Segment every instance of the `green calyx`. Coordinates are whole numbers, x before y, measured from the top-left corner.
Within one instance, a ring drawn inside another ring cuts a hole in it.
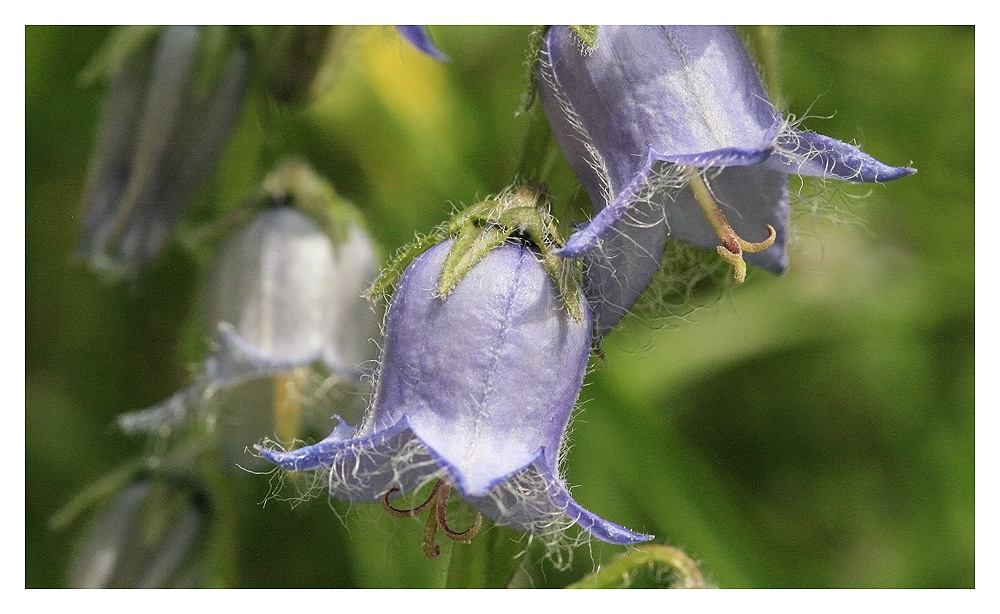
[[[329,182],[317,174],[307,163],[294,159],[289,159],[277,166],[262,182],[258,193],[268,202],[277,202],[286,201],[313,219],[336,245],[348,241],[348,231],[351,226],[365,227],[363,218],[353,205],[340,196]]]
[[[591,52],[597,43],[598,33],[598,25],[572,25],[571,28],[576,35],[584,45],[587,53]]]
[[[430,235],[420,238],[400,250],[385,268],[367,294],[373,299],[386,295],[412,260],[432,246],[453,237],[454,242],[445,260],[436,293],[444,298],[454,289],[464,276],[492,250],[514,237],[530,243],[540,255],[547,272],[553,281],[568,312],[577,321],[582,321],[583,315],[579,287],[580,271],[578,262],[557,257],[552,252],[564,244],[549,209],[544,187],[534,183],[527,183],[514,190],[486,200],[461,211]]]
[[[350,229],[355,227],[368,231],[363,217],[354,205],[341,196],[329,182],[317,173],[306,162],[292,158],[283,161],[267,174],[254,191],[222,217],[188,234],[184,240],[189,250],[195,253],[200,253],[207,264],[212,252],[205,248],[217,243],[240,227],[248,223],[255,214],[267,207],[290,206],[309,216],[330,239],[335,247],[349,241]]]

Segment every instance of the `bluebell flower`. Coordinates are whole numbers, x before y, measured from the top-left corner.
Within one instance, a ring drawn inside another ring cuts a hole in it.
[[[449,490],[454,489],[477,511],[504,526],[539,535],[549,535],[576,524],[597,539],[616,544],[635,544],[652,538],[600,518],[577,504],[558,471],[568,425],[587,367],[592,335],[589,310],[581,320],[571,317],[537,251],[517,241],[507,241],[485,254],[445,296],[438,290],[441,274],[454,239],[430,248],[410,264],[394,292],[388,312],[383,347],[371,405],[363,421],[355,429],[343,420],[327,438],[314,445],[289,451],[257,447],[266,459],[289,471],[323,470],[331,497],[352,501],[379,502],[398,516],[431,509],[423,549],[432,559],[439,551],[432,538],[438,528],[453,539],[468,541],[477,527],[460,532],[450,528],[444,514]],[[399,493],[408,493],[437,480],[429,501],[411,510],[399,510],[389,501]]]
[[[438,49],[431,38],[426,26],[420,25],[398,25],[394,27],[402,37],[414,47],[431,57],[440,61],[448,61],[449,57]]]
[[[115,277],[135,277],[160,251],[181,214],[214,167],[241,112],[250,82],[250,51],[244,44],[234,44],[223,58],[214,56],[222,48],[211,39],[222,31],[190,26],[174,26],[163,29],[154,44],[145,40],[112,70],[96,154],[84,200],[83,228],[77,253],[97,269]],[[140,30],[124,30],[111,40],[107,54],[112,55],[126,49],[130,37],[142,38]],[[207,83],[205,74],[215,75]]]
[[[173,428],[194,416],[205,417],[213,428],[225,431],[224,462],[230,466],[250,460],[243,453],[247,446],[267,435],[274,435],[290,443],[307,426],[326,434],[330,427],[329,415],[318,400],[302,407],[310,398],[305,388],[330,388],[327,380],[331,375],[360,389],[366,363],[374,360],[381,317],[362,295],[377,274],[377,256],[367,233],[355,222],[342,223],[340,240],[335,240],[308,215],[292,207],[279,205],[265,210],[227,240],[218,253],[207,278],[204,308],[205,328],[212,334],[215,349],[191,384],[157,406],[119,417],[119,425],[128,432],[147,432]],[[278,172],[297,174],[302,169],[294,164]],[[318,365],[319,377],[313,373],[312,365]],[[302,416],[307,409],[313,416]]]
[[[585,285],[594,309],[598,334],[609,331],[635,302],[655,274],[668,238],[716,250],[734,266],[734,283],[742,283],[746,261],[780,274],[787,266],[786,246],[789,214],[787,184],[789,174],[855,182],[885,182],[914,173],[914,169],[888,166],[844,142],[795,128],[771,104],[747,50],[734,28],[726,26],[599,26],[595,45],[585,45],[570,27],[554,26],[546,33],[538,70],[539,97],[561,149],[590,195],[595,217],[572,235],[558,255],[573,258],[585,257]]]

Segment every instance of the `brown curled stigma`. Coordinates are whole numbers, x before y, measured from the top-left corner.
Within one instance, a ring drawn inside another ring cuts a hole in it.
[[[468,543],[478,534],[482,525],[482,516],[478,511],[472,525],[469,529],[459,532],[451,528],[447,521],[447,503],[451,488],[451,484],[445,479],[439,479],[435,484],[429,496],[425,501],[410,509],[400,509],[391,505],[389,501],[390,496],[401,490],[395,486],[381,496],[381,500],[383,507],[387,512],[396,517],[416,517],[433,506],[433,510],[429,514],[423,530],[422,549],[428,559],[437,559],[440,555],[440,547],[434,542],[438,529],[448,538],[457,541]]]

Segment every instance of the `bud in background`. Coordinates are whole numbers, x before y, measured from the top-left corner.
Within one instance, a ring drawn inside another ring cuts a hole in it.
[[[210,515],[207,496],[188,484],[162,477],[139,479],[126,488],[107,506],[99,510],[78,548],[70,569],[70,586],[76,588],[173,588],[202,586],[205,577],[204,560]]]
[[[243,453],[246,447],[269,435],[290,443],[311,428],[321,435],[331,429],[329,395],[344,395],[339,400],[363,405],[362,378],[368,362],[374,360],[381,316],[361,295],[377,274],[377,255],[356,211],[303,164],[291,161],[265,179],[261,196],[269,205],[221,245],[205,283],[204,324],[215,350],[191,385],[156,407],[120,417],[119,424],[128,432],[167,430],[197,416],[208,430],[220,436],[222,463],[229,468],[254,460]],[[353,396],[336,382],[354,383]]]
[[[97,149],[84,202],[83,228],[77,255],[113,278],[136,278],[161,249],[181,215],[216,164],[241,111],[250,84],[250,54],[247,46],[233,37],[230,30],[219,27],[172,26],[161,29],[119,28],[90,68],[90,75],[106,71],[111,75]]]

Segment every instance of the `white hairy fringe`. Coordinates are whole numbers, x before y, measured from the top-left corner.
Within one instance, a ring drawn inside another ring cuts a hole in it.
[[[287,501],[293,506],[325,494],[353,503],[371,501],[370,493],[376,489],[381,493],[397,487],[405,494],[415,492],[438,479],[448,479],[447,473],[432,456],[425,445],[412,435],[399,449],[384,453],[357,446],[349,446],[336,456],[329,465],[313,471],[295,473],[274,469],[271,478],[271,490],[264,502],[274,500]],[[490,511],[489,515],[498,525],[509,526],[526,533],[522,555],[535,543],[542,544],[543,555],[556,569],[563,570],[571,566],[574,549],[593,538],[584,530],[571,530],[577,520],[558,510],[549,491],[564,486],[560,477],[557,484],[549,481],[534,466],[529,466],[495,486],[481,498],[479,507]],[[265,440],[264,445],[276,445]],[[288,494],[289,484],[293,494]]]

